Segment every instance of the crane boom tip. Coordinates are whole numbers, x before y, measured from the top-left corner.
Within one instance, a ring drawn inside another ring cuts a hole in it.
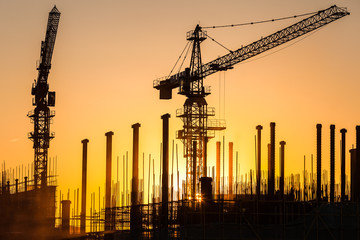
[[[57,8],[55,4],[50,13],[56,13],[60,14],[59,10]]]

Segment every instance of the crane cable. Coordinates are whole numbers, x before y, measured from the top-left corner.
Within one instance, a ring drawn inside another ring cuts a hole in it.
[[[294,18],[301,17],[309,15],[312,15],[318,12],[310,12],[312,13],[308,13],[297,15],[286,17],[285,17],[274,19],[265,20],[253,22],[249,22],[237,24],[232,24],[224,25],[212,26],[202,27],[203,29],[216,28],[220,28],[233,27],[242,26],[258,24],[263,23],[272,22],[289,19]]]
[[[186,46],[184,48],[181,53],[172,69],[169,74],[168,77],[170,77],[173,71],[178,63],[182,56],[189,44],[189,42],[187,42]],[[182,63],[183,63],[186,57],[186,54],[184,58],[184,59]],[[183,64],[181,64],[180,69],[182,65]]]
[[[202,27],[202,29],[217,28],[235,27],[240,26],[252,25],[257,24],[271,22],[279,21],[294,18],[301,17],[309,15],[312,15],[318,12],[310,12],[312,13],[308,13],[297,15],[286,17],[279,18],[275,19],[265,20],[253,22],[251,22],[236,24],[223,25],[213,26]],[[170,77],[172,73],[182,56],[186,49],[189,45],[189,42],[188,42],[181,53],[175,64],[170,72],[168,76]],[[233,52],[233,51],[223,45],[207,34],[207,32],[202,31],[203,33],[213,41],[231,53]],[[186,58],[190,48],[187,49],[189,50],[187,50],[183,60],[179,68],[179,72]],[[256,60],[258,59],[253,59]]]
[[[222,44],[217,41],[213,38],[207,34],[207,32],[202,31],[206,36],[219,45],[231,53],[233,52],[233,51],[229,49]]]
[[[190,52],[191,46],[190,48],[191,45],[189,43],[191,42],[188,42],[188,44],[189,46],[184,57],[184,58],[180,66],[179,67],[178,73],[179,72],[180,72],[183,65],[185,61],[187,56],[188,56],[189,50]]]

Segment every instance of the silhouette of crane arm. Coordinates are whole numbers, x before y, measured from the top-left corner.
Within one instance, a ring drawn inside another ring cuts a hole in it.
[[[40,66],[38,67],[39,73],[38,81],[47,81],[47,78],[48,72],[51,67],[51,61],[55,43],[58,27],[60,17],[60,13],[56,7],[57,6],[54,6],[49,15],[46,33],[45,40],[46,41],[42,41],[41,46]]]
[[[57,9],[55,5],[49,14],[46,33],[45,40],[41,42],[41,46],[40,63],[37,69],[38,71],[38,76],[37,80],[34,84],[32,90],[32,95],[35,95],[35,101],[34,105],[41,105],[46,106],[46,97],[49,93],[50,102],[50,106],[53,106],[55,101],[55,92],[49,92],[48,89],[48,83],[47,83],[49,72],[51,68],[51,61],[55,43],[58,27],[60,17],[60,13],[58,9]]]
[[[233,65],[239,63],[290,41],[315,30],[345,16],[351,14],[344,8],[340,8],[335,5],[323,10],[319,11],[315,14],[292,25],[254,42],[237,50],[216,59],[206,64],[202,65],[202,76],[190,76],[189,81],[194,81],[200,78],[203,78],[217,72],[232,69]],[[187,72],[185,71],[179,73],[163,79],[155,80],[153,87],[160,90],[160,99],[171,99],[171,94],[167,94],[171,89],[179,87]],[[162,92],[166,93],[162,94]]]

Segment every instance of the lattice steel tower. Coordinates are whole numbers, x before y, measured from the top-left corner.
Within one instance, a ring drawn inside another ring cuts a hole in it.
[[[205,164],[205,145],[210,137],[215,136],[209,132],[213,130],[208,128],[208,117],[216,115],[215,114],[214,108],[209,108],[205,99],[206,96],[210,94],[209,88],[205,88],[203,84],[202,62],[201,58],[200,43],[206,39],[206,31],[201,31],[201,27],[197,25],[194,31],[187,32],[187,40],[192,42],[192,51],[190,63],[190,68],[185,68],[185,75],[180,83],[179,94],[185,95],[187,98],[182,109],[178,109],[175,115],[183,120],[183,129],[178,131],[177,136],[184,144],[184,156],[186,159],[186,193],[187,197],[195,195],[197,189],[192,189],[192,186],[198,184],[198,179],[203,176]],[[196,141],[196,159],[193,153],[193,142]],[[196,172],[196,179],[193,179],[194,173],[194,168]],[[225,124],[222,124],[221,129],[225,129]],[[196,168],[192,167],[195,162]]]
[[[34,183],[35,189],[40,183],[42,188],[43,187],[47,186],[47,173],[48,151],[50,140],[54,138],[54,133],[50,131],[50,123],[56,112],[50,111],[50,107],[55,107],[55,92],[50,92],[48,83],[47,82],[49,71],[51,68],[51,62],[59,21],[60,17],[60,13],[55,5],[49,14],[45,40],[41,44],[41,52],[39,65],[37,69],[38,71],[38,77],[33,84],[31,93],[34,97],[32,103],[35,107],[34,111],[29,112],[28,116],[34,124],[34,131],[29,133],[28,136],[33,142],[34,153]]]

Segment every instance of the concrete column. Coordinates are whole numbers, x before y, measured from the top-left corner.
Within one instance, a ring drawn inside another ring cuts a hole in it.
[[[48,170],[43,171],[45,172],[41,172],[41,177],[40,175],[41,183],[41,188],[45,188],[47,185],[47,173],[46,171]],[[47,162],[46,165],[45,169],[47,169]]]
[[[192,173],[192,183],[191,196],[192,200],[195,200],[196,194],[196,181],[197,173],[196,175],[197,157],[197,142],[195,141],[193,141],[193,146],[192,161],[193,159],[192,168],[193,166]]]
[[[314,190],[313,191],[314,187],[314,182],[313,167],[313,154],[311,154],[311,200],[315,199],[314,198],[313,194]]]
[[[232,199],[233,193],[233,142],[229,142],[229,182],[228,180],[229,186],[229,199]]]
[[[303,200],[305,203],[306,199],[306,177],[305,173],[306,169],[306,157],[304,154],[303,169]],[[300,191],[299,189],[300,198],[299,196],[300,202],[301,200],[301,196]]]
[[[256,194],[259,199],[260,194],[261,178],[261,130],[264,128],[260,125],[258,125],[257,127],[256,125],[257,133],[257,160],[256,167],[257,165],[256,182]]]
[[[133,149],[132,154],[133,152],[132,173],[132,177],[131,186],[132,184],[131,193],[131,205],[130,228],[132,235],[132,239],[137,239],[138,234],[140,233],[141,223],[140,209],[139,204],[140,204],[139,199],[139,144],[139,127],[142,126],[138,123],[132,125],[133,131]]]
[[[271,145],[270,143],[267,145],[268,149],[268,169],[267,184],[267,195],[269,195],[269,188],[270,182],[270,178],[271,172],[270,174],[271,164]]]
[[[330,125],[330,202],[332,202],[333,203],[335,199],[335,194],[334,190],[335,184],[335,125]]]
[[[356,126],[356,152],[355,157],[356,161],[355,168],[355,175],[354,173],[355,179],[355,197],[355,201],[359,202],[360,200],[360,126]]]
[[[25,184],[24,191],[27,192],[28,181],[28,177],[26,176],[24,177],[25,181]]]
[[[34,189],[37,189],[38,185],[38,181],[39,175],[38,174],[34,174],[33,176],[34,182]]]
[[[221,143],[222,142],[218,141],[216,143],[216,193],[219,197],[220,195],[220,151]]]
[[[62,202],[61,200],[62,208],[62,228],[61,228],[63,232],[69,234],[70,228],[70,207],[71,201],[69,200],[63,200]]]
[[[281,148],[280,146],[280,194],[283,199],[284,195],[284,180],[285,176],[284,174],[285,152],[285,147],[286,143],[285,141],[281,141],[280,144]]]
[[[251,200],[253,196],[253,172],[250,168],[250,190]]]
[[[138,187],[139,178],[138,174],[139,170],[139,127],[142,126],[138,123],[132,125],[133,131],[133,155],[132,174],[132,180],[131,199],[131,205],[138,205],[139,203],[138,195],[139,191],[139,185]]]
[[[208,137],[205,137],[204,140],[203,147],[204,145],[203,160],[203,173],[202,177],[207,177],[207,149]]]
[[[80,229],[81,233],[85,233],[86,229],[86,196],[87,176],[87,145],[89,141],[88,139],[85,139],[81,141],[83,146],[83,152],[82,157],[83,155],[82,162],[82,188],[81,207],[80,225]]]
[[[105,133],[106,139],[106,179],[105,200],[105,231],[109,230],[113,230],[111,228],[111,200],[111,181],[112,157],[112,137],[114,133],[112,131]]]
[[[5,181],[6,177],[3,175],[5,175],[5,171],[3,171],[2,173],[2,177],[1,181],[2,180],[1,185],[1,189],[2,189],[1,193],[3,196],[6,192],[6,188]]]
[[[18,193],[18,179],[15,179],[15,193]]]
[[[322,134],[321,132],[322,126],[321,124],[317,124],[316,126],[317,130],[317,192],[316,197],[317,195],[317,200],[320,201],[321,199],[321,170],[322,172],[321,165],[321,142]]]
[[[345,159],[346,137],[345,137],[347,130],[344,128],[340,130],[341,136],[341,201],[345,201],[346,200],[345,193]]]
[[[356,201],[356,197],[354,196],[358,195],[356,193],[358,192],[356,184],[356,158],[357,150],[355,149],[350,149],[350,169],[351,167],[350,171],[351,187],[350,185],[351,193],[351,201]]]
[[[274,196],[275,188],[275,122],[271,122],[270,125],[270,143],[271,145],[270,150],[271,148],[270,155],[270,159],[269,174],[270,172],[269,179],[269,196]]]
[[[212,187],[211,182],[212,184],[212,178],[208,177],[202,177],[201,179],[200,177],[201,188],[201,192],[202,200],[204,200],[206,202],[212,200]]]
[[[163,131],[162,142],[163,158],[162,185],[162,196],[161,223],[162,229],[161,238],[163,239],[167,239],[168,235],[168,194],[169,188],[168,190],[169,183],[168,185],[169,167],[169,122],[170,114],[165,114],[160,117],[163,121]]]

